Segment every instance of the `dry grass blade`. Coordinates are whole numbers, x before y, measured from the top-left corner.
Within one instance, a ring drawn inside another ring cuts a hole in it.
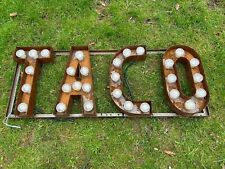
[[[164,150],[164,153],[171,156],[174,156],[177,155],[173,152],[169,150]]]

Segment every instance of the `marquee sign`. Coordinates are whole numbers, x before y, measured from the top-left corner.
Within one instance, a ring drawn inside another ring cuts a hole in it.
[[[154,117],[189,116],[197,117],[202,116],[208,116],[208,109],[207,105],[209,100],[209,93],[202,63],[197,53],[191,48],[187,46],[180,45],[171,47],[166,50],[147,50],[145,46],[129,46],[117,51],[116,50],[98,51],[90,51],[87,46],[73,46],[70,51],[55,51],[50,47],[17,47],[13,55],[14,59],[17,63],[13,84],[11,91],[8,107],[7,114],[10,118],[66,118],[89,117]],[[136,101],[128,99],[123,92],[123,83],[122,79],[123,75],[122,68],[125,63],[131,61],[144,61],[149,53],[159,52],[164,54],[161,60],[161,66],[163,81],[163,85],[165,89],[165,95],[173,112],[169,113],[162,113],[152,112],[153,105],[151,99]],[[37,83],[42,69],[41,65],[51,63],[58,55],[69,55],[62,83],[59,87],[59,92],[58,99],[52,114],[35,114],[35,105],[37,89]],[[90,57],[96,55],[107,55],[114,54],[109,71],[109,94],[112,99],[112,104],[115,104],[119,112],[110,113],[96,112],[92,71],[92,66],[90,61]],[[181,87],[176,67],[179,62],[185,65],[187,78],[191,85],[191,96],[187,96],[181,91]],[[74,98],[81,98],[82,113],[77,114],[71,114],[71,111]],[[24,68],[22,75],[20,75],[22,63]]]

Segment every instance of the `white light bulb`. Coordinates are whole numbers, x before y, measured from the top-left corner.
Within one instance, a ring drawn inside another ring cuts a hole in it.
[[[75,58],[79,60],[80,61],[82,61],[84,58],[84,53],[81,51],[76,51],[75,54]]]
[[[87,101],[85,101],[83,107],[85,111],[89,111],[93,110],[94,107],[93,102],[94,101],[89,100]]]
[[[89,69],[86,67],[81,67],[80,71],[81,75],[86,76],[88,76],[89,72]]]
[[[112,81],[117,82],[120,80],[120,74],[114,71],[111,73],[111,77]]]
[[[172,59],[167,59],[164,61],[164,65],[166,69],[170,69],[173,68],[174,62]]]
[[[75,76],[76,71],[73,67],[69,67],[66,69],[66,73],[70,76]]]
[[[25,69],[25,73],[29,75],[34,75],[34,67],[32,66],[27,66]]]
[[[149,104],[144,102],[144,104],[143,102],[140,106],[140,110],[144,113],[146,113],[150,111],[150,105]]]
[[[31,85],[29,84],[24,84],[21,89],[24,93],[30,93],[31,91]]]
[[[145,52],[145,48],[143,47],[137,47],[136,51],[137,55],[143,55]]]
[[[16,56],[22,59],[25,59],[26,58],[26,54],[24,50],[21,49],[16,51]]]
[[[200,88],[196,90],[195,96],[198,98],[204,98],[207,94],[207,92],[202,88]]]
[[[38,58],[38,54],[37,50],[33,49],[31,49],[28,53],[29,57],[34,58],[32,59],[37,59]]]
[[[80,91],[82,86],[82,83],[78,81],[75,81],[72,85],[72,89],[76,91]]]
[[[169,93],[169,97],[172,99],[178,99],[180,96],[180,92],[176,89],[172,89]]]
[[[50,55],[50,51],[47,49],[43,49],[40,54],[42,57],[49,57]]]
[[[177,58],[184,57],[185,53],[185,52],[182,48],[178,48],[177,50],[176,48],[175,55]]]
[[[122,63],[122,60],[118,58],[115,58],[113,61],[113,65],[116,67],[120,67]]]
[[[117,99],[121,97],[122,95],[122,91],[119,89],[114,89],[112,93],[112,96]]]
[[[27,112],[28,108],[28,105],[25,103],[20,103],[17,108],[17,109],[20,113],[24,113]]]
[[[123,105],[124,109],[128,111],[131,111],[132,110],[134,105],[133,104],[131,101],[125,101]]]
[[[60,113],[65,112],[67,108],[65,104],[63,103],[58,103],[56,106],[56,111]]]
[[[66,93],[70,93],[72,89],[70,84],[63,84],[62,89],[62,91]]]
[[[194,110],[196,107],[196,103],[192,100],[190,99],[186,101],[185,104],[185,108],[188,110]]]
[[[175,74],[169,74],[166,79],[166,80],[168,83],[172,83],[176,82],[177,78]]]
[[[130,56],[131,54],[131,50],[127,48],[123,50],[123,55],[125,58]]]
[[[199,82],[203,81],[203,75],[199,73],[195,73],[193,76],[193,78],[195,83],[199,83]]]
[[[190,61],[191,68],[193,68],[199,65],[200,63],[200,61],[196,58],[192,58]]]
[[[87,93],[89,93],[91,90],[91,85],[88,83],[84,83],[82,86],[82,90]]]

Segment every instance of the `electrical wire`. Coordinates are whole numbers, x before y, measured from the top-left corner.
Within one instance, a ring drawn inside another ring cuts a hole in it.
[[[12,125],[8,123],[9,118],[12,113],[11,111],[5,118],[4,117],[3,124],[4,124],[8,127],[13,128],[21,129],[21,127],[16,125]]]
[[[127,88],[129,97],[133,100],[134,97],[130,87],[129,80],[128,82],[127,76],[128,68],[134,64],[136,62],[131,62],[123,69],[123,73],[124,77],[123,75],[123,81],[125,85]]]

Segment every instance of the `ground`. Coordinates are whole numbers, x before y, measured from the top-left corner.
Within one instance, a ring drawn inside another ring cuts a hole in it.
[[[131,0],[103,1],[91,1],[87,0],[79,1],[20,1],[1,0],[0,5],[0,59],[0,113],[0,120],[4,118],[6,111],[15,63],[12,58],[12,54],[16,46],[25,46],[48,45],[60,50],[68,50],[73,45],[85,45],[89,44],[91,49],[119,49],[128,45],[145,44],[149,49],[164,48],[177,44],[187,45],[195,49],[201,57],[206,75],[210,93],[210,100],[209,105],[211,113],[210,117],[198,119],[189,118],[151,119],[144,118],[140,119],[93,119],[59,120],[9,120],[13,124],[20,125],[22,129],[14,129],[8,128],[1,123],[0,128],[0,168],[103,168],[172,168],[176,169],[185,168],[223,168],[225,164],[225,85],[225,47],[225,1],[205,0],[177,1],[173,0],[169,1],[146,0],[138,1]],[[154,111],[165,111],[169,110],[163,95],[163,90],[161,81],[160,62],[161,56],[156,55],[149,58],[144,62],[136,63],[128,69],[128,79],[135,99],[145,99],[152,98]],[[56,103],[57,95],[67,59],[65,57],[57,58],[54,64],[44,65],[38,86],[37,105],[46,111],[52,112]],[[109,100],[108,87],[108,76],[109,62],[113,56],[96,56],[91,59],[93,66],[95,82],[95,94],[98,111],[117,111]],[[16,13],[12,17],[9,13]]]

